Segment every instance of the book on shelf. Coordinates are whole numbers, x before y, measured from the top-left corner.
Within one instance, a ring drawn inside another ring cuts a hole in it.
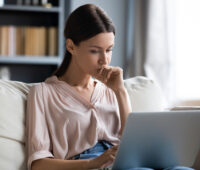
[[[16,54],[16,27],[12,26],[11,26],[9,27],[8,28],[8,54],[6,55],[11,56],[15,56]]]
[[[49,27],[48,30],[48,41],[47,39],[48,43],[48,55],[51,56],[56,56],[57,54],[58,46],[57,48],[58,40],[58,32],[56,27]]]
[[[22,27],[8,26],[0,26],[0,35],[1,33],[0,40],[0,55],[5,56],[11,56],[22,55],[24,54],[23,49],[23,29]]]
[[[31,52],[29,52],[30,50],[30,43],[28,42],[30,38],[31,38],[29,34],[29,29],[31,28],[27,27],[26,27],[24,31],[24,55],[29,55],[27,54]]]
[[[16,4],[16,0],[4,0],[4,4],[7,5],[15,5]]]
[[[40,5],[40,1],[38,0],[32,0],[32,4],[33,6],[37,6]]]
[[[24,5],[31,5],[31,0],[24,0]]]
[[[1,43],[0,41],[1,46],[0,50],[1,48],[1,55],[8,55],[9,51],[8,53],[9,49],[8,51],[9,45],[9,35],[8,30],[9,32],[9,27],[7,26],[2,26],[1,29],[1,41],[0,39]]]
[[[25,30],[25,55],[30,56],[43,56],[47,55],[46,52],[46,28],[44,27],[27,27]]]
[[[16,40],[15,38],[16,46],[16,55],[24,55],[24,27],[16,27]]]
[[[19,5],[23,5],[23,0],[17,0],[16,4]]]
[[[30,56],[57,56],[58,50],[58,32],[57,27],[46,27],[42,26],[38,27],[34,26],[0,26],[0,56],[19,56],[17,55],[23,56],[21,55]]]

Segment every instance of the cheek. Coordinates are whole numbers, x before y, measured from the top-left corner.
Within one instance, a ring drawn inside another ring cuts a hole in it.
[[[89,69],[89,70],[97,65],[98,61],[98,56],[93,55],[89,53],[86,54],[81,56],[81,61],[82,65],[86,68],[84,69]]]
[[[108,57],[107,61],[108,63],[109,64],[110,64],[112,57],[112,52]]]
[[[88,60],[90,60],[89,54],[83,50],[82,51],[78,51],[77,55],[77,59],[80,64],[83,64],[88,62]]]

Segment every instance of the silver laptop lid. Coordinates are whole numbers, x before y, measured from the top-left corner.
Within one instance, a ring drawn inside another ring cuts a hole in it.
[[[166,111],[164,112],[136,112],[130,114],[126,123],[124,131],[122,137],[119,149],[112,169],[117,170],[139,167],[147,167],[156,169],[160,169],[173,166],[181,165],[185,166],[189,166],[193,165],[195,159],[200,147],[200,111]]]

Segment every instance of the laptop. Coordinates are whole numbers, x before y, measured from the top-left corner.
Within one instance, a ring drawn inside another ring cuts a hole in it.
[[[153,112],[134,112],[130,114],[126,123],[124,131],[121,140],[117,155],[113,165],[112,170],[122,170],[134,168],[139,167],[146,167],[156,169],[162,169],[167,167],[180,166],[184,166],[191,167],[193,164],[200,148],[200,111],[189,110],[185,111],[175,111]]]

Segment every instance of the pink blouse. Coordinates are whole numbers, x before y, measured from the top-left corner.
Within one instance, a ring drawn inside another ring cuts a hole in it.
[[[63,81],[58,80],[56,76],[52,76],[42,83],[40,83],[32,87],[28,95],[27,106],[27,129],[28,169],[31,170],[31,163],[35,160],[48,157],[53,157],[59,159],[68,159],[75,155],[80,153],[92,147],[100,140],[105,140],[110,142],[114,145],[119,144],[119,133],[121,126],[118,103],[114,92],[102,83],[98,81],[97,82],[91,98],[90,103],[86,100],[74,89],[70,85]]]

